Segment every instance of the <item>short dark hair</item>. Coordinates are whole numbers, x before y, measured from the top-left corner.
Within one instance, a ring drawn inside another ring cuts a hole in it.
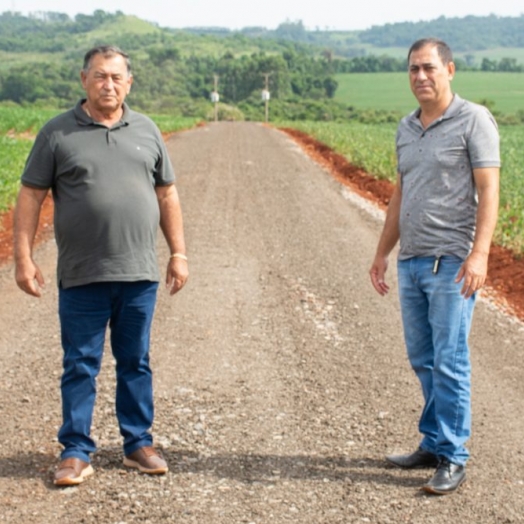
[[[115,46],[107,45],[99,45],[101,46],[96,46],[90,49],[84,56],[83,71],[87,73],[91,65],[92,58],[96,55],[102,54],[106,59],[114,56],[118,55],[122,56],[125,60],[128,74],[131,75],[131,64],[129,56],[119,48]]]
[[[408,63],[412,52],[417,51],[427,46],[433,46],[437,48],[438,55],[441,59],[442,63],[445,65],[453,61],[453,57],[452,52],[450,48],[447,43],[437,38],[429,37],[431,38],[423,38],[418,40],[413,43],[409,50],[408,55]]]

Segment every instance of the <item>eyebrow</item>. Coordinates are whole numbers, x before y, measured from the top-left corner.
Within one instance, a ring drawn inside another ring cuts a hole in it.
[[[429,63],[415,64],[410,64],[409,67],[410,69],[414,68],[427,67],[433,67],[437,65],[433,62],[427,62]]]

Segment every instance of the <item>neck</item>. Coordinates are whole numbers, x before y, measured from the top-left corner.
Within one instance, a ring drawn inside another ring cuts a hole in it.
[[[443,100],[438,102],[432,103],[420,104],[421,111],[420,112],[419,118],[424,127],[428,126],[434,121],[441,117],[446,111],[450,104],[453,99],[453,95],[451,94]]]
[[[86,100],[83,104],[82,107],[85,112],[89,116],[95,121],[100,123],[112,125],[120,120],[123,114],[123,107],[121,106],[114,110],[100,111],[96,109]]]

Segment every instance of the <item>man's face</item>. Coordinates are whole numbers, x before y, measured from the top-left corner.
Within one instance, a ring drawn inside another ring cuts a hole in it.
[[[132,82],[132,76],[128,73],[125,58],[117,54],[110,57],[104,57],[101,53],[92,57],[90,68],[87,72],[81,71],[81,78],[83,87],[86,92],[87,99],[92,109],[102,112],[111,112],[119,109],[130,91]]]
[[[433,45],[428,45],[418,50],[412,52],[409,58],[409,73],[411,90],[420,104],[445,101],[452,95],[450,83],[456,70],[452,61],[447,64],[443,64],[438,52],[437,47]]]

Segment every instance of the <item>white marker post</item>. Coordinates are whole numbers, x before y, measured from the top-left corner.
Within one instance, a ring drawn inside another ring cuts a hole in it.
[[[265,121],[267,124],[269,117],[269,106],[270,94],[269,90],[265,89],[262,92],[262,100],[264,101],[265,105]]]
[[[218,120],[218,110],[219,94],[217,91],[213,91],[211,94],[211,100],[213,104],[214,102],[214,117],[216,123]]]

